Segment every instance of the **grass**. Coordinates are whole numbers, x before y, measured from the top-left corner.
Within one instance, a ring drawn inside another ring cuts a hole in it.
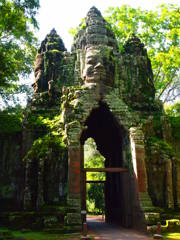
[[[31,232],[33,231],[25,232],[18,231],[7,229],[9,228],[2,228],[1,226],[0,231],[0,235],[4,232],[9,232],[10,235],[11,233],[13,237],[22,237],[26,239],[27,240],[76,240],[80,239],[80,234],[76,233],[66,234],[57,234],[42,232]]]
[[[180,240],[180,233],[167,233],[163,235],[164,238],[163,239],[169,240],[167,239],[172,240]]]

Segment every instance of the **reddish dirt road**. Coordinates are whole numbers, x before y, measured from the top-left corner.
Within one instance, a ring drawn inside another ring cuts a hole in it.
[[[106,223],[102,221],[102,217],[97,216],[97,217],[92,216],[88,216],[88,220],[87,218],[88,224],[88,233],[93,236],[94,236],[96,240],[152,240],[152,238],[147,236],[148,235],[143,235],[143,234],[132,229],[121,228],[121,227],[115,225],[111,225]]]

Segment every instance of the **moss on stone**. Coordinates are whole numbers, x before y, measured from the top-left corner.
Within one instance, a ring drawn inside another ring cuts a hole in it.
[[[66,147],[64,143],[63,142],[62,137],[58,136],[60,135],[50,134],[49,133],[44,136],[39,138],[34,141],[32,146],[31,148],[26,155],[24,159],[24,160],[32,158],[42,158],[47,156],[51,147],[55,151],[60,151],[60,152],[66,149]]]
[[[175,141],[176,140],[180,140],[180,116],[170,116],[169,119],[171,124],[172,130],[172,135]]]
[[[159,114],[155,114],[157,115],[154,115],[153,120],[153,126],[156,137],[161,138],[162,138],[162,125],[161,116],[163,115]]]
[[[39,114],[30,114],[28,118],[27,119],[27,125],[30,127],[40,128],[44,129],[44,135],[40,137],[35,140],[31,148],[28,152],[24,158],[24,160],[35,157],[41,158],[46,156],[48,153],[50,148],[52,148],[56,151],[61,151],[63,152],[66,148],[66,146],[64,142],[64,133],[62,127],[61,119],[61,115],[57,115],[53,116],[52,114],[45,112],[47,113]]]
[[[21,132],[22,128],[22,120],[23,116],[22,112],[9,112],[8,110],[6,111],[1,111],[0,114],[0,133],[6,133],[13,134],[11,133]]]
[[[72,231],[70,227],[59,228],[59,230],[57,229],[52,229],[50,232],[50,229],[45,231],[33,231],[29,230],[25,231],[19,231],[7,228],[1,227],[0,230],[0,237],[4,240],[10,239],[13,240],[54,240],[63,240],[78,239],[80,238],[80,234],[76,231],[78,233],[72,233]],[[92,237],[91,239],[93,239]]]
[[[167,143],[166,141],[156,137],[151,137],[148,139],[148,143],[151,147],[152,146],[158,147],[156,148],[160,151],[158,152],[164,152],[171,155],[174,155],[174,150],[171,144]]]

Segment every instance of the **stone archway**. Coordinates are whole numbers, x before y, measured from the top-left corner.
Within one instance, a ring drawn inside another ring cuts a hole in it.
[[[133,223],[132,222],[133,205],[135,198],[133,192],[134,192],[133,185],[130,178],[130,174],[124,171],[120,171],[123,167],[128,165],[127,152],[126,152],[129,147],[128,134],[122,126],[118,122],[112,113],[109,109],[106,103],[99,101],[99,106],[93,109],[88,117],[85,122],[86,128],[82,131],[80,139],[81,145],[83,145],[87,138],[91,137],[95,140],[97,147],[99,151],[105,158],[105,170],[106,174],[105,191],[105,209],[106,221],[111,223],[114,222],[118,223],[126,227],[132,227]],[[117,171],[119,168],[119,172]]]
[[[137,117],[130,111],[127,106],[120,98],[116,89],[108,88],[103,95],[99,84],[88,84],[78,88],[68,88],[65,93],[69,99],[64,102],[65,109],[63,113],[64,119],[65,130],[67,138],[69,159],[68,162],[68,198],[69,212],[67,215],[67,222],[70,224],[82,224],[81,212],[82,206],[81,201],[83,182],[82,172],[84,159],[83,143],[87,137],[93,137],[101,153],[107,160],[106,162],[107,166],[120,167],[125,167],[129,170],[127,175],[118,176],[107,174],[107,185],[109,184],[107,196],[113,196],[106,199],[107,206],[109,203],[109,213],[107,207],[107,219],[112,222],[118,222],[122,225],[128,227],[132,226],[136,228],[145,229],[145,225],[144,206],[153,207],[147,191],[147,178],[145,164],[145,154],[143,132],[139,126]],[[99,130],[97,123],[102,128]],[[112,133],[114,134],[112,139]]]

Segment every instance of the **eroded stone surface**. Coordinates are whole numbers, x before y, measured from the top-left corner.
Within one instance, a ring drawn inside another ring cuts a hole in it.
[[[33,86],[34,88],[34,92],[39,92],[48,91],[48,82],[53,80],[55,83],[59,77],[61,69],[60,70],[62,60],[64,56],[63,57],[63,52],[67,51],[66,50],[64,46],[64,44],[62,40],[57,34],[54,28],[46,37],[42,42],[37,54],[35,64],[34,70],[35,76],[35,82]]]
[[[22,157],[24,162],[25,178],[21,188],[18,193],[24,201],[24,208],[35,209],[40,209],[47,204],[60,204],[60,191],[67,206],[66,223],[78,225],[82,222],[80,212],[81,208],[82,190],[83,145],[88,137],[93,137],[101,154],[106,158],[105,167],[123,167],[127,168],[127,173],[119,177],[107,175],[106,202],[107,206],[106,213],[107,220],[117,220],[125,227],[140,227],[145,230],[146,224],[154,224],[159,217],[155,207],[171,208],[180,206],[180,162],[172,147],[173,138],[170,125],[162,110],[162,104],[154,101],[155,94],[151,64],[144,46],[135,35],[130,36],[124,46],[124,51],[120,52],[114,35],[110,27],[96,8],[91,7],[75,38],[71,53],[66,52],[63,42],[54,29],[50,32],[40,46],[35,63],[35,73],[34,94],[24,114],[22,137]],[[40,155],[34,144],[44,153]],[[54,125],[47,123],[54,118]],[[1,165],[6,161],[4,157],[0,162]],[[178,150],[178,145],[173,143]]]

